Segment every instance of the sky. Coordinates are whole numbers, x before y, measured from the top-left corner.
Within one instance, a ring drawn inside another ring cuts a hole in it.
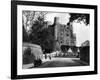
[[[89,38],[89,25],[85,25],[83,21],[80,22],[82,23],[77,23],[77,20],[75,20],[75,22],[74,20],[72,24],[73,26],[73,31],[76,35],[76,44],[77,46],[81,46],[81,44],[87,40],[91,40]],[[67,24],[69,21],[69,19],[71,15],[68,13],[48,13],[46,16],[46,21],[50,21],[52,24],[54,21],[54,17],[59,17],[60,21],[59,19],[59,23],[63,24]]]
[[[85,25],[82,21],[81,23],[73,22],[73,25],[72,23],[73,27],[74,34],[75,32],[76,34],[76,44],[77,46],[81,46],[81,44],[87,40],[90,40],[90,35],[89,37],[90,33],[89,30],[90,32],[89,25]]]
[[[46,16],[46,20],[51,22],[53,25],[54,19],[54,17],[59,17],[60,18],[59,21],[61,24],[65,24],[69,22],[70,15],[67,13],[48,13]]]

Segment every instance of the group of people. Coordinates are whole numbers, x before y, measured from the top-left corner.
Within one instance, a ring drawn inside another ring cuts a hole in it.
[[[42,54],[44,55],[44,59],[50,59],[50,60],[54,57],[58,56],[59,55],[59,51],[54,51],[56,52],[48,53]]]

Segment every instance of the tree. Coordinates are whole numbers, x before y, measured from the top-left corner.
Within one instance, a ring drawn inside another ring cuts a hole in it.
[[[85,14],[77,13],[70,13],[71,17],[70,18],[70,22],[74,22],[72,21],[77,20],[77,22],[83,21],[87,26],[89,23],[89,18],[90,18],[89,14]]]
[[[42,45],[40,46],[44,49],[52,50],[53,42],[54,38],[53,37],[52,32],[50,27],[46,28],[44,28],[45,21],[44,20],[42,17],[39,17],[38,20],[36,20],[32,27],[32,34],[31,32],[30,36],[32,43],[34,43],[40,45]]]
[[[37,30],[41,30],[42,27],[43,27],[43,22],[44,22],[45,15],[47,14],[47,12],[39,12],[39,11],[28,11],[28,10],[24,10],[24,11],[22,11],[22,22],[23,24],[22,27],[23,27],[23,41],[27,41],[30,42],[31,37],[30,36],[34,34],[31,34],[31,32],[34,32],[32,31],[32,28],[35,28],[33,29],[35,32],[39,32]],[[36,28],[36,30],[34,30]],[[33,26],[35,26],[33,27]],[[39,25],[39,26],[38,25]],[[37,26],[38,26],[38,27]]]
[[[41,21],[41,20],[39,20],[39,17],[40,19],[45,19],[45,16],[48,12],[41,12],[41,11],[28,11],[28,10],[24,10],[24,11],[22,11],[22,22],[24,27],[27,33],[27,34],[30,34],[31,33],[31,28],[33,25],[38,20]],[[43,21],[43,20],[42,21]]]
[[[50,27],[46,28],[48,27],[45,27],[45,24],[47,24],[45,20],[45,17],[48,12],[44,12],[32,11],[24,11],[26,12],[22,12],[24,13],[22,14],[26,16],[22,19],[27,19],[25,20],[27,21],[24,20],[23,23],[23,41],[30,42],[31,43],[40,45],[42,48],[42,49],[46,50],[51,51],[53,47],[52,48],[53,44],[53,37],[52,32]],[[28,27],[31,26],[29,30],[27,30],[27,26]],[[31,24],[29,23],[28,25],[28,22],[31,22]]]

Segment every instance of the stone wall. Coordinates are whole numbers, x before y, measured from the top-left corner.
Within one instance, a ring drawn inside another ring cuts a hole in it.
[[[89,55],[90,51],[89,49],[91,48],[88,46],[84,46],[86,47],[81,47],[80,50],[80,60],[81,60],[89,64],[90,60],[90,53]]]

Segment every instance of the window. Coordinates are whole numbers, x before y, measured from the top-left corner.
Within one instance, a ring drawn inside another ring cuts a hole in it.
[[[67,36],[69,36],[68,32],[66,35]]]

